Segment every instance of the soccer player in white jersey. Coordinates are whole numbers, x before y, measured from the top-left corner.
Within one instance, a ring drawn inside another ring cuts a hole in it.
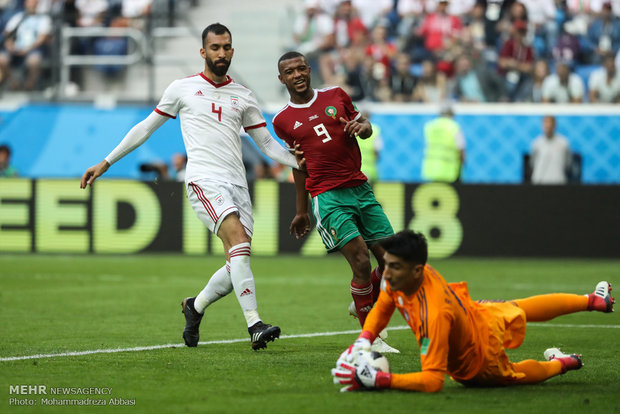
[[[251,243],[253,228],[252,208],[242,158],[240,131],[242,126],[266,155],[283,164],[298,168],[296,157],[279,144],[270,134],[256,100],[250,90],[234,82],[227,74],[234,52],[231,33],[223,24],[215,23],[203,30],[200,54],[205,60],[204,72],[171,83],[153,112],[130,130],[121,142],[102,162],[87,169],[81,180],[81,189],[91,184],[114,163],[146,141],[152,133],[168,120],[179,114],[183,138],[188,157],[185,180],[188,198],[199,219],[222,240],[226,252],[226,264],[215,272],[204,289],[195,297],[186,298],[181,304],[186,321],[183,337],[187,346],[196,347],[199,340],[199,326],[206,307],[233,291],[244,313],[254,350],[265,348],[267,343],[279,337],[280,328],[262,322],[258,312],[254,280],[250,265]]]

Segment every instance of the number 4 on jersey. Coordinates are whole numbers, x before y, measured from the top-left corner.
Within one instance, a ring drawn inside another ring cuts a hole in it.
[[[214,102],[212,102],[212,112],[218,114],[218,121],[220,122],[223,120],[221,119],[222,113],[222,107],[216,107]]]

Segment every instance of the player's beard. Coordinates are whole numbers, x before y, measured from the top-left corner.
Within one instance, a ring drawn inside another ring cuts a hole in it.
[[[230,65],[230,61],[229,61],[225,59],[221,59],[215,62],[207,57],[205,60],[209,69],[217,76],[225,76]],[[218,63],[223,63],[226,65],[219,65],[218,67]]]

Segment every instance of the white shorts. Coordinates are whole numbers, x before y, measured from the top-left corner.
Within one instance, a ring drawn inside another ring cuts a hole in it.
[[[232,213],[237,214],[249,237],[252,237],[253,231],[253,223],[252,206],[248,190],[249,189],[232,184],[213,180],[204,179],[188,183],[186,188],[189,202],[198,217],[207,227],[212,232],[216,235],[223,220],[226,216]]]

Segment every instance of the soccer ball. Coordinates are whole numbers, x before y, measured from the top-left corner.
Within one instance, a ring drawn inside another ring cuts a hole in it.
[[[357,368],[360,365],[361,361],[365,361],[371,366],[377,370],[388,373],[390,372],[389,362],[385,356],[380,353],[376,351],[366,351],[362,350],[357,353],[355,359],[354,364]]]

